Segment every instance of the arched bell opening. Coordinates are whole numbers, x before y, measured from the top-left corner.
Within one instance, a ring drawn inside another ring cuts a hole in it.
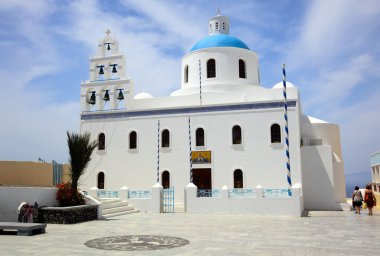
[[[113,101],[114,109],[125,109],[126,102],[125,99],[125,92],[124,88],[120,87],[116,87],[114,90],[113,97],[114,100]]]
[[[98,102],[97,101],[97,94],[95,90],[96,89],[91,88],[87,90],[86,93],[85,98],[86,96],[86,108],[85,106],[86,111],[93,111],[97,109],[96,107]]]

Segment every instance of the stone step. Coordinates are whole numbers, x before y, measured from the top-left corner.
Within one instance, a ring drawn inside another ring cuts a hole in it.
[[[134,210],[134,206],[130,205],[126,206],[124,206],[111,208],[105,209],[102,210],[102,216],[113,213],[128,211]]]
[[[128,206],[128,204],[129,203],[125,202],[120,201],[120,202],[109,203],[103,204],[102,209],[106,209],[113,208],[117,207]]]
[[[103,204],[107,204],[119,202],[123,201],[119,198],[102,198],[98,199],[99,201],[100,202]]]
[[[125,215],[139,212],[139,211],[134,209],[134,210],[119,212],[113,213],[102,215],[102,217],[108,219],[106,218],[110,218],[116,216]]]

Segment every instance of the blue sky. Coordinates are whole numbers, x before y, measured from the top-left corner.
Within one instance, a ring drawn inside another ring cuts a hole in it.
[[[230,19],[230,33],[245,42],[260,57],[261,82],[264,87],[271,87],[281,80],[281,64],[286,63],[288,80],[300,88],[304,113],[340,125],[345,173],[368,172],[370,154],[380,149],[380,32],[380,0],[325,0],[305,1],[297,0],[231,1],[225,0],[213,1],[135,0],[95,1],[1,0],[0,5],[0,78],[0,87],[2,94],[0,104],[1,126],[0,160],[36,160],[40,157],[47,161],[56,160],[64,163],[68,158],[65,137],[65,130],[79,131],[80,108],[79,104],[80,82],[88,79],[89,57],[96,53],[97,39],[103,37],[105,29],[109,28],[119,41],[127,60],[127,74],[135,81],[135,92],[146,91],[155,96],[166,96],[180,87],[180,62],[182,57],[194,43],[206,36],[208,19],[216,14],[217,7]]]

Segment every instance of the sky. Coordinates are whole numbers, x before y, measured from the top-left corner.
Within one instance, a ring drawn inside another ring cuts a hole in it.
[[[195,43],[208,34],[208,19],[216,15],[217,9],[230,18],[230,33],[243,41],[259,55],[261,85],[269,88],[282,80],[282,63],[286,63],[288,80],[299,88],[304,114],[340,125],[343,156],[346,175],[364,172],[370,174],[370,155],[380,149],[380,84],[380,0],[309,0],[251,0],[231,1],[227,0],[193,1],[171,0],[77,0],[73,1],[65,0],[0,0],[0,89],[2,93],[0,103],[0,160],[36,161],[40,158],[46,161],[67,162],[66,131],[79,131],[80,117],[80,82],[89,79],[89,58],[97,53],[97,40],[103,37],[108,27],[120,43],[121,50],[125,54],[127,63],[127,75],[134,81],[136,93],[145,91],[156,97],[166,96],[180,87],[180,67],[181,59]]]

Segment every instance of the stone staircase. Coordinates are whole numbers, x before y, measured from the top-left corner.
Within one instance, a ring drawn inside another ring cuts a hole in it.
[[[103,203],[102,204],[102,217],[104,218],[108,218],[116,216],[139,212],[135,209],[133,205],[128,205],[128,202],[123,201],[119,198],[114,198],[110,199],[106,198],[108,199],[99,199],[99,202]]]

